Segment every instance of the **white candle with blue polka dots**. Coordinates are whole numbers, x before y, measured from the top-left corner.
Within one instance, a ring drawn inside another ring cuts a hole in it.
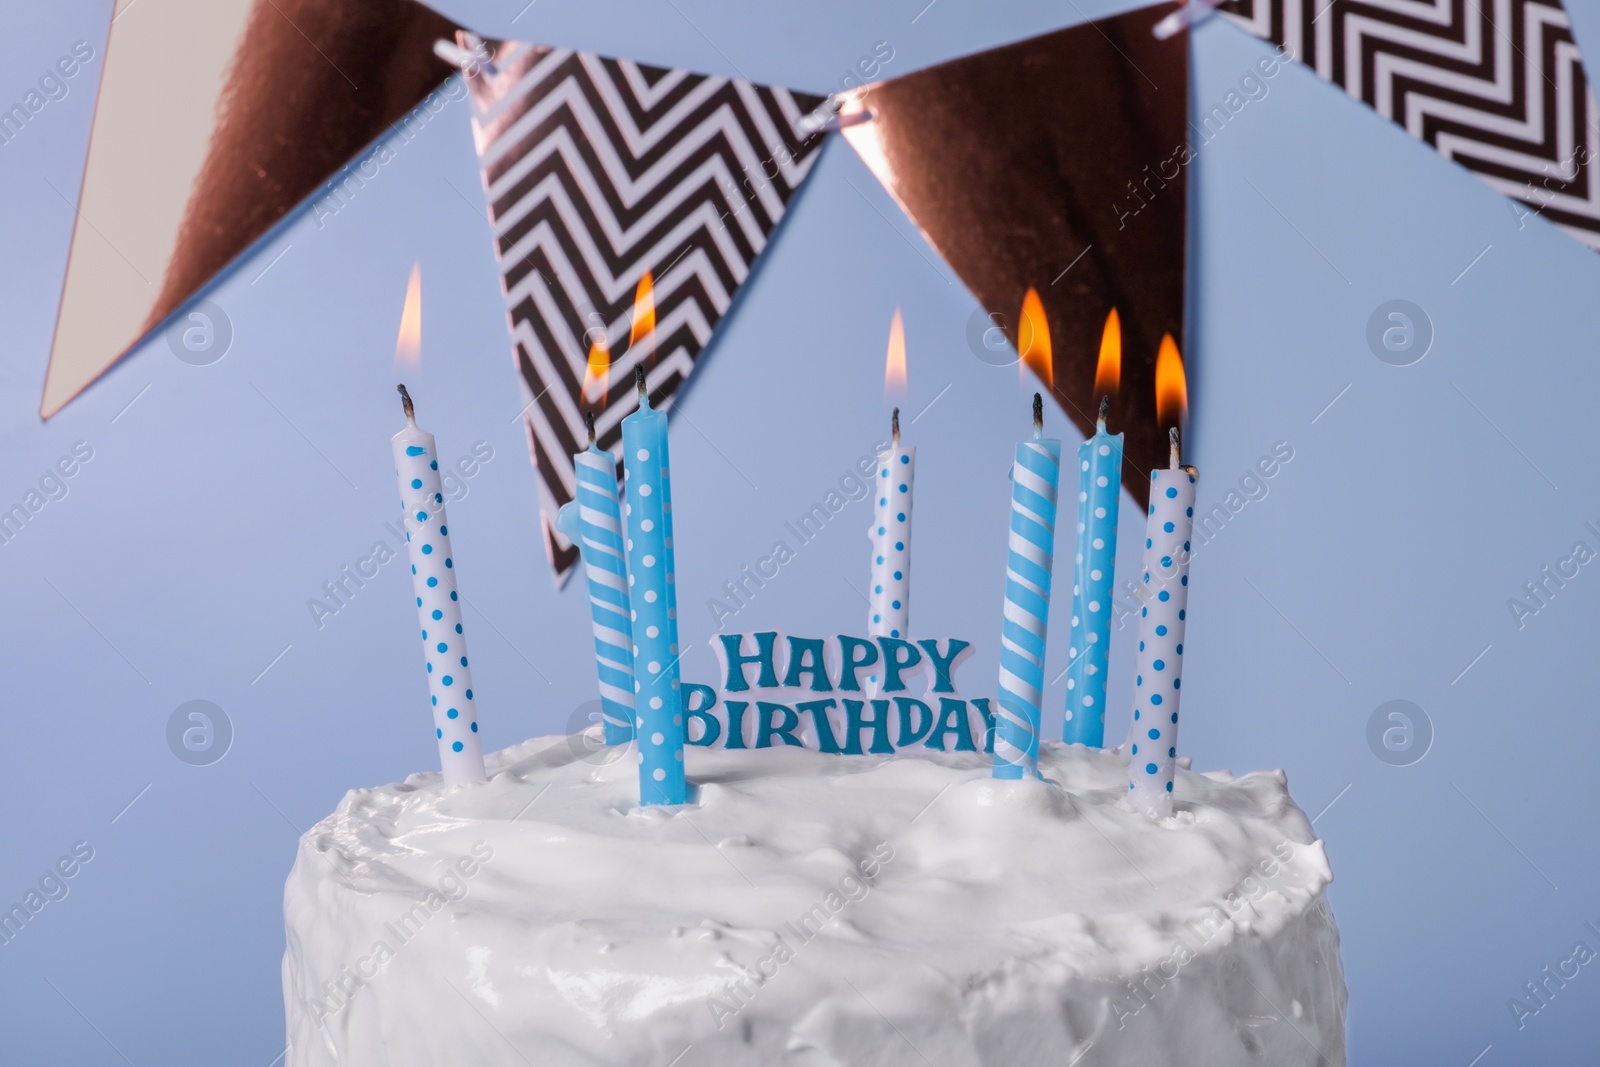
[[[635,369],[640,408],[622,421],[625,471],[625,530],[629,596],[632,607],[633,665],[641,805],[680,805],[688,802],[684,763],[685,732],[680,695],[670,480],[666,415],[650,406],[643,367]]]
[[[1043,438],[1042,396],[1035,392],[1033,400],[1034,437],[1017,444],[1012,472],[1012,495],[992,776],[1004,780],[1037,775],[1044,665],[1051,589],[1061,447],[1060,440]]]
[[[481,782],[486,779],[456,578],[434,436],[417,428],[411,397],[402,384],[400,390],[407,426],[391,439],[405,517],[409,559],[425,657],[429,694],[444,781],[454,784]]]
[[[875,485],[877,490],[873,525],[869,529],[869,538],[872,544],[871,593],[869,597],[869,635],[906,639],[909,633],[909,611],[912,508],[916,449],[901,445],[897,407],[892,414],[892,445],[881,459]]]
[[[576,484],[575,499],[561,508],[554,525],[579,549],[591,611],[605,744],[625,744],[634,738],[635,701],[632,668],[632,631],[615,460],[611,453],[597,447],[593,412],[587,415],[589,448],[573,455]]]
[[[1187,607],[1192,527],[1197,477],[1195,468],[1180,466],[1177,430],[1171,430],[1171,467],[1152,471],[1146,543],[1139,596],[1141,603],[1129,770],[1130,800],[1134,807],[1156,817],[1171,816]]]
[[[1107,433],[1105,419],[1110,397],[1103,397],[1095,433],[1078,448],[1079,474],[1078,515],[1063,741],[1099,748],[1104,746],[1105,697],[1124,435]]]

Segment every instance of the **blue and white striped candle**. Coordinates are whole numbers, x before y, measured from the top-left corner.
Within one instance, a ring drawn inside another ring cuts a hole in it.
[[[486,779],[446,513],[444,506],[436,445],[433,436],[417,428],[411,399],[404,386],[399,386],[407,425],[391,439],[404,511],[408,551],[424,649],[429,691],[444,781],[454,784],[480,782]]]
[[[590,605],[605,744],[624,745],[635,737],[635,699],[632,666],[632,632],[617,477],[614,457],[596,444],[593,413],[588,414],[589,447],[573,456],[576,479],[575,500],[560,508],[555,525],[566,538],[579,548]]]
[[[1078,517],[1063,740],[1098,748],[1104,745],[1105,696],[1124,436],[1107,433],[1105,419],[1110,397],[1103,397],[1095,433],[1079,447]]]
[[[1051,586],[1061,447],[1060,440],[1043,438],[1042,396],[1033,394],[1033,438],[1017,444],[1012,472],[1012,499],[1000,660],[998,707],[995,724],[993,777],[1007,780],[1037,774],[1043,680]]]
[[[1129,765],[1130,800],[1135,808],[1158,818],[1171,815],[1187,605],[1191,536],[1197,477],[1194,467],[1180,467],[1177,430],[1172,429],[1170,469],[1152,471],[1146,545],[1139,598],[1142,602]]]
[[[685,732],[680,693],[670,481],[666,414],[650,407],[643,367],[635,368],[640,408],[623,420],[626,551],[629,593],[633,614],[633,668],[640,768],[641,805],[679,805],[689,800],[684,765]]]

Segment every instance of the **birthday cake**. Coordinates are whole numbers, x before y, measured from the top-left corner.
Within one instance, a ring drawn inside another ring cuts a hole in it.
[[[1099,1065],[1343,1065],[1345,994],[1324,849],[1278,773],[1195,774],[1178,751],[1195,483],[1171,429],[1169,467],[1152,471],[1137,612],[1137,657],[1127,752],[1102,747],[1121,440],[1101,423],[1079,451],[1079,523],[1063,742],[1043,741],[1044,676],[1062,441],[1044,436],[1043,395],[1033,394],[1033,434],[1015,447],[997,690],[961,696],[955,673],[974,645],[956,636],[911,638],[909,616],[914,450],[900,440],[897,411],[876,463],[869,634],[716,633],[719,686],[681,679],[667,415],[653,407],[643,366],[634,368],[638,410],[622,421],[623,484],[590,419],[590,447],[573,458],[580,488],[555,525],[580,551],[593,633],[602,727],[483,755],[434,438],[418,427],[408,390],[400,388],[407,426],[392,440],[441,772],[352,793],[303,839],[285,892],[287,1067],[539,1064],[543,1067],[774,1067]]]
[[[687,772],[696,789],[685,807],[641,807],[634,747],[591,748],[582,737],[539,738],[488,756],[486,784],[450,787],[435,772],[352,793],[304,837],[286,889],[288,1065],[646,1065],[650,1067],[1015,1065],[1344,1064],[1345,993],[1324,848],[1278,773],[1200,774],[1178,767],[1171,818],[1152,819],[1127,804],[1128,766],[1117,752],[1046,742],[1037,762],[1044,780],[995,780],[988,754],[907,748],[890,757],[833,754],[779,745],[759,753],[690,747]]]

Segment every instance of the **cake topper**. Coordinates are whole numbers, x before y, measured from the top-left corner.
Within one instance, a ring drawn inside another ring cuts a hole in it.
[[[801,637],[770,631],[715,635],[710,642],[720,664],[721,687],[685,682],[683,704],[689,746],[735,749],[795,746],[836,755],[890,754],[915,747],[935,751],[993,751],[996,721],[990,698],[964,698],[955,687],[955,670],[972,652],[971,643],[957,638],[907,640],[885,636]],[[925,675],[925,684],[912,685],[918,675]]]

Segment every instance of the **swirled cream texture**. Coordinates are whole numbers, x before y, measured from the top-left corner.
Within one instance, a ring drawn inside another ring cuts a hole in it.
[[[838,756],[791,748],[754,752],[690,749],[688,772],[697,789],[688,807],[639,810],[632,748],[594,751],[582,737],[535,739],[488,757],[490,782],[452,788],[428,773],[394,786],[353,791],[303,838],[286,890],[287,951],[283,967],[291,1067],[394,1065],[721,1067],[1016,1067],[1020,1065],[1343,1064],[1345,995],[1324,850],[1278,774],[1177,773],[1175,816],[1157,822],[1126,806],[1126,767],[1115,753],[1046,743],[1039,781],[996,782],[982,754]]]

